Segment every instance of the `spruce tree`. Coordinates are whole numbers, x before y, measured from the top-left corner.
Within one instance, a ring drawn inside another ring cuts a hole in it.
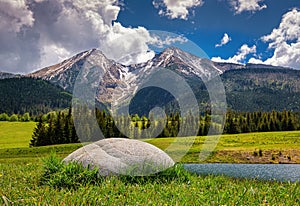
[[[40,146],[49,145],[50,143],[50,139],[48,139],[47,132],[47,130],[44,123],[43,124],[42,118],[40,118],[38,123],[36,127],[33,132],[32,139],[30,141],[30,146]]]

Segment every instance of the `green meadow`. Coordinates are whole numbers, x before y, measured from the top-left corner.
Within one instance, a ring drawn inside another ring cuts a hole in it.
[[[4,122],[0,121],[0,149],[13,148],[17,148],[28,147],[29,145],[29,141],[31,138],[33,130],[36,124],[35,122]]]
[[[181,170],[175,170],[170,173],[170,178],[165,179],[159,177],[147,179],[142,177],[134,179],[117,177],[109,177],[86,183],[78,183],[77,179],[86,173],[78,174],[71,170],[64,169],[56,173],[46,182],[41,181],[45,175],[45,167],[44,159],[49,157],[51,153],[55,152],[58,158],[62,158],[83,145],[81,144],[58,145],[32,148],[28,146],[35,123],[22,123],[0,122],[0,205],[300,205],[300,183],[278,182],[231,178],[223,176],[200,176],[193,174],[187,174]],[[283,162],[297,163],[300,149],[300,131],[294,132],[254,133],[234,135],[222,135],[215,149],[205,162],[231,162],[235,163],[242,162],[276,163]],[[146,141],[157,146],[162,149],[167,149],[172,143],[174,147],[168,153],[176,158],[176,151],[184,150],[184,145],[188,145],[191,138],[155,138]],[[215,141],[217,137],[197,137],[186,155],[182,158],[181,162],[199,162],[199,153],[205,140]],[[68,183],[77,187],[69,187],[64,184],[53,184],[60,175],[65,175],[66,170],[71,175]],[[73,178],[72,174],[78,176]]]
[[[195,163],[199,162],[199,154],[203,147],[204,142],[214,142],[216,146],[213,150],[210,155],[205,161],[211,163],[284,163],[300,163],[300,131],[293,131],[289,132],[277,132],[251,133],[231,135],[223,135],[219,137],[212,136],[210,137],[197,137],[194,139],[190,137],[178,138],[158,138],[143,140],[154,145],[161,149],[165,150],[170,156],[178,162],[187,163]],[[39,147],[29,148],[29,142],[36,123],[32,122],[0,122],[0,161],[11,161],[26,158],[36,158],[45,157],[53,151],[63,157],[82,146],[82,144],[77,144],[59,145]],[[178,159],[178,153],[186,153],[182,158]],[[185,152],[187,147],[190,148]]]

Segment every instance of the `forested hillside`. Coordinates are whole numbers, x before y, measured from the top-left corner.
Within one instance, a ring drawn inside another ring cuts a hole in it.
[[[252,69],[231,70],[224,73],[221,77],[226,91],[227,101],[230,109],[237,111],[270,111],[274,110],[279,111],[285,110],[300,111],[300,71],[289,69],[270,69],[250,68]]]
[[[0,80],[0,96],[2,97],[0,100],[0,113],[6,113],[10,115],[13,113],[16,114],[23,114],[28,112],[32,115],[36,115],[42,113],[46,113],[53,110],[60,109],[69,108],[72,96],[64,90],[45,81],[36,79],[21,77],[23,78],[16,78],[4,79]]]

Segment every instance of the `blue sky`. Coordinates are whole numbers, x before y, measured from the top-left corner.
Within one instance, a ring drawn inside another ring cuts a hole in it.
[[[163,48],[171,46],[179,42],[189,40],[199,46],[214,61],[238,63],[260,63],[291,67],[300,69],[300,0],[0,0],[0,71],[16,73],[28,73],[60,62],[80,52],[95,48],[99,49],[109,58],[124,64],[139,63],[151,59],[155,54],[150,44],[157,44]],[[152,30],[157,30],[177,34],[172,37],[164,39],[158,36],[153,36]]]
[[[142,26],[150,30],[163,30],[183,35],[200,46],[211,58],[216,57],[220,57],[224,60],[236,55],[242,45],[246,44],[250,46],[256,45],[256,54],[248,55],[239,63],[247,63],[251,57],[259,58],[263,61],[273,56],[274,49],[268,49],[268,43],[262,41],[260,38],[271,33],[273,29],[277,28],[281,22],[283,15],[295,8],[300,9],[300,0],[271,0],[261,1],[258,5],[266,5],[266,9],[245,11],[237,14],[229,1],[223,0],[208,0],[204,2],[202,6],[194,7],[189,9],[190,15],[185,19],[175,18],[173,19],[167,16],[159,15],[157,9],[153,7],[152,1],[125,0],[123,9],[120,13],[117,20],[127,27],[133,27]],[[221,40],[226,32],[231,41],[224,45],[216,47],[216,44],[220,44]],[[300,68],[300,62],[296,62],[299,64],[298,68]],[[298,15],[298,23],[300,21]]]

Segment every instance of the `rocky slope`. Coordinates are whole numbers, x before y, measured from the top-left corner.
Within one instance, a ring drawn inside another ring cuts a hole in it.
[[[190,85],[194,92],[202,108],[206,108],[208,104],[208,93],[202,81],[207,82],[217,75],[221,76],[226,91],[227,99],[230,108],[237,110],[244,111],[270,110],[275,109],[280,110],[287,109],[300,110],[298,103],[300,99],[299,91],[300,87],[300,71],[286,68],[263,65],[249,64],[245,65],[225,63],[217,63],[206,59],[202,59],[173,47],[165,50],[147,62],[141,64],[126,66],[117,63],[106,58],[101,51],[94,49],[83,52],[58,64],[43,69],[26,76],[43,79],[61,87],[72,94],[76,80],[80,76],[85,80],[92,81],[95,76],[95,65],[98,69],[96,74],[102,77],[99,84],[94,81],[93,88],[97,90],[96,100],[108,106],[113,102],[123,102],[133,105],[134,113],[147,110],[144,106],[147,103],[152,106],[159,106],[165,102],[169,102],[171,107],[176,107],[175,101],[174,97],[167,92],[155,89],[146,90],[141,92],[133,101],[130,96],[135,93],[138,86],[148,77],[160,67],[163,67],[175,72],[185,79]]]

